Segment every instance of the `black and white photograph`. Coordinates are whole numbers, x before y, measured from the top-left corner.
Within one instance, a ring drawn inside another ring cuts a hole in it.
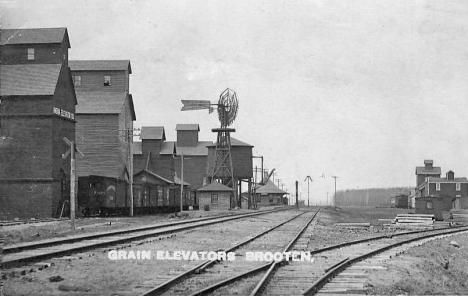
[[[468,295],[468,2],[463,0],[115,0],[0,0],[0,296],[39,295],[139,296],[162,295]]]

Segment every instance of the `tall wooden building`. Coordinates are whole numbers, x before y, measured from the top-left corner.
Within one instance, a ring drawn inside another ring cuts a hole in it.
[[[75,140],[75,106],[77,102],[70,70],[68,66],[68,50],[70,46],[67,28],[52,28],[50,29],[2,29],[0,36],[1,52],[0,79],[0,219],[43,217],[54,217],[62,201],[69,198],[69,183],[70,159],[63,159],[62,155],[68,148],[63,139]]]
[[[131,190],[131,185],[133,176],[131,146],[133,139],[133,122],[136,118],[132,96],[129,92],[129,76],[131,72],[130,60],[84,60],[80,61],[74,60],[69,62],[73,77],[78,103],[76,114],[76,138],[77,148],[84,153],[86,157],[76,160],[76,172],[79,183],[78,192],[85,192],[89,176],[97,176],[111,178],[115,180],[108,185],[116,187],[116,200],[126,200],[127,206]]]

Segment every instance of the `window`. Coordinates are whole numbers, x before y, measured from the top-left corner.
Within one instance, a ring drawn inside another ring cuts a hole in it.
[[[34,48],[28,48],[28,60],[34,60],[35,58],[35,52]]]
[[[440,191],[440,183],[436,183],[436,191]]]
[[[77,86],[81,86],[81,80],[82,76],[80,75],[76,75],[74,76],[73,77],[74,84],[75,88]]]
[[[110,75],[106,75],[105,77],[104,75],[104,86],[110,86],[111,84],[111,77]]]
[[[426,204],[426,208],[428,209],[432,209],[433,208],[433,204],[432,201],[427,201]]]
[[[460,183],[456,183],[456,191],[460,191],[461,189],[461,184]]]
[[[257,195],[257,202],[260,203],[261,203],[262,199],[261,201],[261,195]]]
[[[211,203],[213,204],[218,203],[218,194],[211,194]]]
[[[273,197],[271,194],[269,197],[269,203],[273,203]]]

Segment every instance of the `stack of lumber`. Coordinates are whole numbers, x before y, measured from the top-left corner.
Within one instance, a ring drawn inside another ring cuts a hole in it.
[[[468,222],[468,209],[456,209],[458,210],[452,209],[450,213],[451,217],[454,221]]]
[[[396,227],[405,228],[433,228],[434,222],[434,215],[432,214],[398,214],[396,218],[395,217],[396,223]]]
[[[335,226],[343,227],[348,228],[357,228],[370,227],[370,223],[364,222],[349,222],[347,223],[335,223]]]

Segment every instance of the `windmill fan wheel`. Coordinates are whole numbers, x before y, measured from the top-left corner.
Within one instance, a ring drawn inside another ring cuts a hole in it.
[[[238,100],[235,91],[228,88],[220,95],[218,102],[218,116],[221,123],[221,126],[226,127],[232,124],[236,117],[238,109]]]

